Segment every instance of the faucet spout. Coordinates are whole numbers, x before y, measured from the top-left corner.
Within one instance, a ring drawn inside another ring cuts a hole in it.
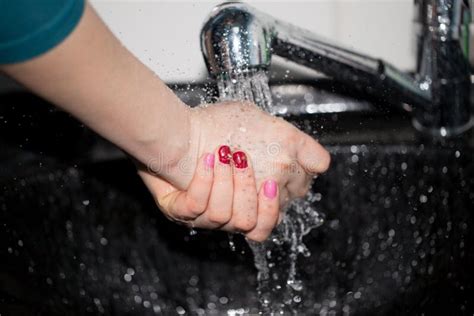
[[[228,2],[223,4],[216,6],[201,31],[201,48],[207,65],[210,72],[213,76],[217,76],[222,73],[231,72],[238,72],[247,70],[251,68],[262,68],[266,69],[270,67],[272,52],[272,43],[275,37],[274,30],[268,19],[263,17],[260,13],[245,4],[236,2]]]
[[[420,66],[425,72],[413,76],[399,70],[395,67],[379,59],[369,57],[331,43],[310,32],[285,22],[277,20],[266,14],[258,11],[243,3],[233,2],[219,5],[212,12],[201,32],[201,48],[211,75],[217,77],[225,73],[244,72],[254,68],[266,69],[270,67],[272,53],[322,73],[340,82],[349,83],[357,89],[376,96],[387,103],[396,104],[407,103],[415,109],[415,126],[435,134],[459,133],[470,127],[471,123],[469,98],[470,78],[469,70],[456,71],[456,95],[449,94],[448,98],[453,97],[458,100],[455,106],[446,109],[444,104],[449,101],[439,95],[438,87],[435,82],[439,76],[434,72],[445,68],[430,69],[426,64],[434,57],[427,55],[429,48],[437,48],[432,37],[423,37],[423,48],[426,52],[422,57],[426,62]],[[449,66],[452,62],[459,68],[467,63],[467,57],[463,58],[456,56],[456,62],[444,57],[436,60]],[[423,0],[421,5],[427,6],[431,2],[468,2],[451,0]],[[448,42],[448,47],[456,46],[460,41],[456,39],[452,42]]]

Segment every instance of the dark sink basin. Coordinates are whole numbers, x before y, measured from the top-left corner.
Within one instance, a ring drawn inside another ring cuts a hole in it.
[[[227,235],[219,232],[200,231],[195,235],[163,218],[136,175],[133,165],[117,150],[64,114],[39,105],[41,101],[25,93],[0,97],[0,139],[2,166],[0,173],[0,313],[19,315],[58,315],[89,314],[136,315],[161,314],[222,315],[227,311],[257,313],[256,274],[251,253],[244,241],[237,237],[235,252],[230,249]],[[331,150],[333,161],[330,170],[316,180],[313,189],[318,194],[317,209],[326,214],[326,223],[312,232],[304,239],[313,256],[298,260],[299,273],[305,287],[298,309],[302,315],[323,314],[379,315],[422,314],[468,315],[474,312],[474,268],[473,203],[474,165],[472,161],[472,133],[461,139],[435,144],[420,138],[410,126],[408,118],[404,114],[370,111],[366,109],[349,113],[289,116],[293,122],[303,128],[316,127],[318,137]]]

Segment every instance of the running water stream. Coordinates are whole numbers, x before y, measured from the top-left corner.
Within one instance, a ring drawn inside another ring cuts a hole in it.
[[[323,222],[323,218],[313,206],[318,197],[308,193],[307,198],[294,201],[287,207],[284,218],[281,223],[264,243],[248,241],[249,245],[253,252],[255,264],[257,270],[258,292],[263,314],[268,315],[296,313],[302,297],[298,294],[303,290],[304,284],[298,279],[297,260],[299,255],[310,256],[311,254],[303,242],[303,237],[316,227],[320,226]],[[274,114],[272,110],[272,98],[268,83],[268,76],[264,70],[254,70],[245,72],[221,75],[218,79],[218,87],[220,100],[247,100],[255,103],[267,112]]]
[[[267,112],[274,114],[272,104],[272,98],[268,82],[268,76],[264,70],[248,70],[250,71],[231,73],[222,73],[218,79],[217,83],[218,85],[219,98],[221,101],[236,100],[247,100],[253,102]]]

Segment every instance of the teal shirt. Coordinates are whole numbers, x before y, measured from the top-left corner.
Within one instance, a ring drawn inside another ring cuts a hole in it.
[[[72,32],[78,23],[83,13],[85,5],[84,0],[0,0],[0,64],[16,63],[27,60],[42,54],[59,44],[63,40]]]

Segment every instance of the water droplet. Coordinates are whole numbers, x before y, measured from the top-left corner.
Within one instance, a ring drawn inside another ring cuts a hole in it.
[[[101,239],[100,237],[100,243],[102,246],[106,246],[108,244],[108,240],[106,238],[102,237]]]
[[[233,234],[229,233],[228,236],[229,247],[232,252],[235,252],[236,250],[235,244],[233,238]]]
[[[422,194],[419,196],[419,201],[422,203],[426,203],[428,199],[426,195]]]
[[[226,297],[220,297],[219,299],[219,303],[221,303],[223,305],[227,304],[229,301],[230,300]]]
[[[184,315],[186,312],[184,308],[180,306],[177,306],[176,309],[176,313],[177,311],[178,315]]]
[[[134,298],[135,303],[140,304],[142,303],[142,299],[141,296],[135,295]]]
[[[287,283],[293,290],[297,291],[301,291],[303,289],[303,285],[301,281],[300,280],[296,280],[292,279],[293,280],[288,280]]]

